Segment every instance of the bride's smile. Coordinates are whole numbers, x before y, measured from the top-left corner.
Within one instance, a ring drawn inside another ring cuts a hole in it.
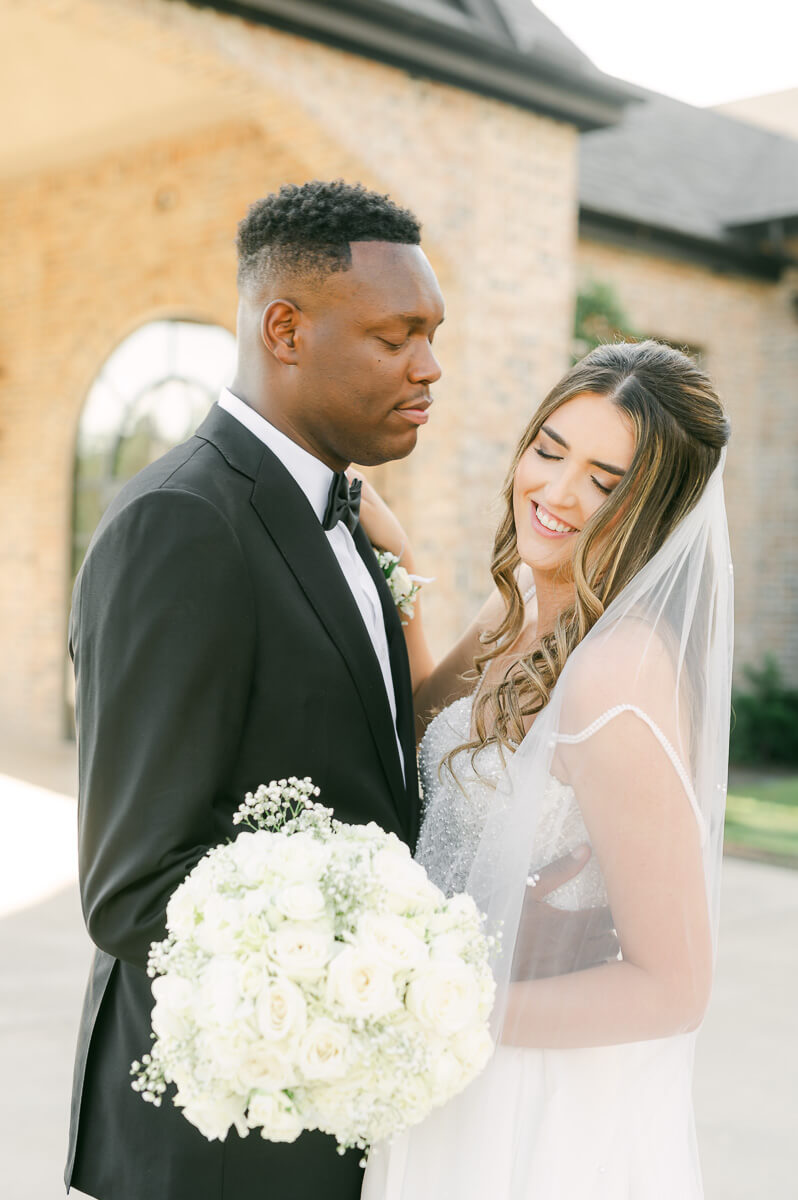
[[[628,417],[606,396],[585,392],[566,401],[552,413],[520,458],[514,479],[513,504],[519,555],[530,566],[545,572],[560,567],[572,556],[575,538],[612,492],[631,465],[635,447],[634,433]]]

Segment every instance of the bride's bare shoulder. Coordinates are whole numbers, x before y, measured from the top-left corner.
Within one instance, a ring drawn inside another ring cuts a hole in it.
[[[596,712],[622,702],[629,703],[672,694],[676,677],[675,648],[668,645],[659,630],[654,628],[650,622],[629,616],[602,631],[597,630],[576,647],[567,664],[566,690],[571,705]]]

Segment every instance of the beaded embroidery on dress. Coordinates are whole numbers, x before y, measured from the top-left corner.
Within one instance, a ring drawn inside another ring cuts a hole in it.
[[[474,694],[460,698],[438,713],[427,728],[419,749],[419,770],[424,800],[423,817],[416,855],[433,881],[448,895],[465,890],[469,873],[492,804],[496,801],[496,786],[506,768],[499,748],[492,744],[478,753],[473,767],[470,752],[463,752],[454,762],[456,777],[441,763],[454,748],[468,740]],[[535,871],[590,841],[573,790],[550,775],[538,824],[535,858],[529,869]],[[546,897],[553,906],[570,911],[607,905],[606,892],[597,862],[592,857],[579,874]]]

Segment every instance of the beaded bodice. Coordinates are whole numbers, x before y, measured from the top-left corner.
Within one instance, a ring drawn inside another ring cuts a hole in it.
[[[454,760],[455,779],[447,768],[439,769],[446,755],[469,739],[473,695],[457,700],[436,715],[428,727],[419,749],[420,778],[424,797],[423,818],[416,855],[434,882],[448,894],[464,890],[491,805],[496,802],[496,785],[505,769],[500,749],[492,745],[481,750],[472,765],[470,752],[463,753]],[[549,775],[530,861],[530,872],[555,861],[589,839],[573,789]],[[605,905],[607,900],[601,872],[593,856],[579,874],[546,897],[548,902],[560,908],[572,910]]]

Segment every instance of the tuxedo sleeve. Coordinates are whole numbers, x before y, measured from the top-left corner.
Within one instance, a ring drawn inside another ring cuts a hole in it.
[[[165,910],[170,894],[203,854],[231,834],[229,802],[218,804],[234,762],[245,715],[254,661],[255,611],[249,573],[235,531],[225,517],[205,498],[182,491],[163,489],[137,497],[108,523],[91,548],[76,586],[71,639],[76,675],[76,709],[80,766],[79,851],[81,897],[88,930],[95,944],[114,957],[145,968],[150,943],[165,936]]]

